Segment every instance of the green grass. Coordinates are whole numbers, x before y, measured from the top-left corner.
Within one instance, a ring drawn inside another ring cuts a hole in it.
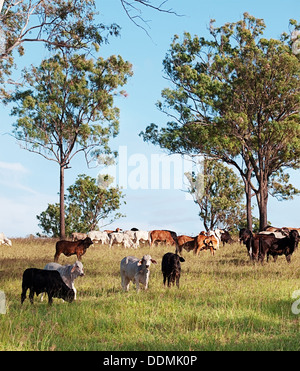
[[[214,257],[208,252],[203,252],[198,258],[191,253],[183,252],[186,262],[182,263],[182,274],[179,288],[164,288],[162,283],[161,258],[170,248],[163,246],[153,248],[145,247],[135,250],[95,245],[89,248],[82,260],[86,276],[76,280],[78,301],[69,304],[55,298],[52,307],[47,305],[47,296],[41,304],[40,297],[35,297],[33,307],[27,298],[21,307],[20,301],[22,274],[27,267],[43,268],[46,263],[52,261],[55,250],[55,240],[14,239],[12,248],[5,246],[0,246],[0,289],[6,293],[7,314],[0,314],[0,350],[133,350],[137,351],[206,350],[300,350],[300,315],[292,314],[291,305],[296,300],[291,297],[293,291],[300,289],[300,254],[298,249],[292,257],[292,262],[289,266],[283,257],[279,257],[277,263],[269,262],[262,266],[258,264],[254,265],[248,261],[245,247],[238,244],[228,245],[217,251]],[[148,252],[159,264],[151,266],[150,282],[148,291],[141,290],[138,294],[132,284],[128,293],[122,292],[119,268],[120,260],[127,255],[141,257]],[[68,258],[61,256],[59,260],[61,264],[74,263],[75,256]]]

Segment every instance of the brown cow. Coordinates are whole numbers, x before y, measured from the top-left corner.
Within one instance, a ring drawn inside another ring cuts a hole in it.
[[[194,250],[195,246],[195,237],[192,237],[184,235],[180,235],[177,239],[178,247],[176,251],[177,254],[179,252],[181,255],[183,247],[186,251],[190,252],[188,251]]]
[[[166,244],[175,245],[177,248],[177,238],[174,233],[176,232],[174,232],[163,230],[154,230],[150,232],[151,243],[150,246],[151,248],[155,242],[165,242]]]
[[[56,245],[56,252],[54,256],[54,261],[57,262],[59,257],[61,253],[68,257],[72,255],[76,254],[78,260],[81,260],[81,256],[84,255],[88,247],[92,244],[93,244],[92,240],[88,237],[87,236],[84,240],[74,241],[70,241],[62,240],[57,242]]]

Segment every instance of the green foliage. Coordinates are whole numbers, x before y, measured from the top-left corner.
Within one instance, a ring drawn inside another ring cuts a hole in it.
[[[271,177],[279,171],[288,168],[299,168],[300,164],[300,65],[298,57],[294,55],[285,40],[266,39],[262,37],[265,26],[264,21],[245,13],[243,19],[235,23],[228,23],[221,27],[214,27],[214,20],[210,25],[210,40],[197,36],[192,37],[189,33],[185,33],[182,42],[176,34],[164,62],[165,73],[175,87],[162,90],[163,101],[157,104],[159,109],[173,119],[166,127],[159,129],[157,125],[151,124],[141,134],[145,140],[165,148],[171,152],[204,154],[221,160],[236,167],[245,182],[249,183],[257,198],[258,206],[266,211],[268,187],[272,186]],[[281,189],[287,195],[284,185]],[[251,173],[251,180],[246,176]],[[276,193],[281,188],[277,186]]]
[[[124,196],[118,187],[109,187],[109,183],[99,186],[96,179],[90,177],[85,175],[79,175],[74,184],[67,189],[68,193],[65,198],[66,207],[65,208],[65,219],[66,235],[70,236],[74,232],[79,232],[86,233],[92,230],[98,229],[98,224],[100,220],[106,220],[107,224],[119,218],[125,216],[120,213],[115,213],[121,206],[121,201]],[[59,203],[48,205],[47,209],[37,216],[39,222],[39,226],[47,236],[58,237],[60,233],[60,212]]]
[[[66,167],[77,152],[84,151],[86,156],[97,156],[100,152],[111,153],[108,144],[109,137],[117,135],[119,124],[119,109],[114,106],[114,96],[124,93],[118,91],[119,86],[123,86],[132,73],[130,63],[125,61],[119,56],[112,56],[105,60],[100,57],[95,61],[78,54],[70,55],[56,54],[55,56],[43,61],[39,67],[33,67],[26,74],[27,80],[33,88],[29,90],[19,90],[13,95],[11,100],[17,103],[12,112],[18,119],[14,126],[14,133],[17,139],[24,142],[26,148],[58,163]]]
[[[76,0],[72,1],[64,0],[43,1],[38,0],[28,1],[29,0],[13,1],[4,0],[3,8],[0,15],[0,21],[5,37],[5,49],[3,53],[0,52],[0,83],[4,83],[6,76],[10,76],[12,68],[14,65],[15,50],[20,56],[25,53],[25,43],[30,42],[37,42],[42,43],[50,50],[72,50],[70,49],[89,51],[93,49],[98,50],[100,45],[104,42],[106,42],[109,35],[119,35],[119,27],[115,24],[110,25],[98,24],[95,23],[95,1],[87,0]],[[8,92],[3,88],[0,91],[5,97]]]
[[[205,159],[205,162],[202,173],[194,174],[189,173],[185,174],[189,181],[190,185],[189,191],[192,195],[196,204],[200,207],[200,211],[199,215],[203,223],[206,230],[216,229],[216,227],[233,230],[238,230],[242,222],[245,218],[245,207],[243,203],[243,185],[239,179],[233,171],[216,160]]]

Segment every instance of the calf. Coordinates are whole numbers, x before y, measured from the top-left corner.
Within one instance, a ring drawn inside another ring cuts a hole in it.
[[[149,281],[150,270],[149,270],[151,263],[156,264],[158,263],[153,259],[152,259],[150,255],[144,255],[142,259],[139,259],[135,257],[131,256],[126,257],[122,259],[120,264],[121,284],[124,291],[129,291],[129,285],[130,281],[136,284],[136,289],[138,293],[139,290],[139,284],[141,283],[145,286],[145,290],[147,290]]]
[[[81,256],[84,255],[88,247],[92,244],[93,244],[92,240],[88,237],[87,236],[84,240],[74,241],[70,241],[62,240],[57,242],[56,245],[56,252],[54,256],[54,262],[57,262],[59,257],[61,253],[68,257],[72,255],[76,254],[78,260],[81,260]]]
[[[57,270],[59,273],[62,279],[67,286],[74,291],[74,300],[76,300],[76,295],[77,291],[74,285],[74,283],[75,279],[79,276],[84,276],[83,265],[80,261],[76,261],[73,265],[64,265],[64,266],[57,263],[48,263],[44,268],[44,270]],[[42,293],[41,302],[43,299],[43,295]]]
[[[176,284],[179,289],[179,283],[181,272],[181,263],[179,262],[184,262],[185,260],[184,258],[179,256],[179,255],[169,252],[163,256],[162,263],[161,267],[163,276],[163,283],[165,287],[166,279],[168,280],[168,286],[169,288],[172,283],[174,287],[174,285],[176,280]]]
[[[74,291],[67,286],[63,281],[58,271],[48,271],[40,269],[34,268],[29,268],[24,271],[23,275],[22,284],[21,303],[22,305],[26,297],[26,293],[28,289],[30,289],[29,298],[32,305],[33,303],[34,294],[38,295],[41,293],[46,292],[48,295],[48,302],[50,306],[53,301],[53,297],[61,298],[68,302],[72,302],[74,299]]]

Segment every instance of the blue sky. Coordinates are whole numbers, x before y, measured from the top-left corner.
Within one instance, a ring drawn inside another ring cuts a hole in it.
[[[290,18],[300,20],[300,0],[225,0],[212,0],[208,2],[201,0],[169,0],[165,6],[176,11],[182,17],[151,11],[144,9],[143,18],[150,20],[147,30],[150,37],[130,21],[123,10],[119,0],[96,1],[100,13],[99,20],[104,23],[118,23],[121,27],[121,37],[111,38],[110,43],[101,47],[101,55],[105,57],[116,53],[133,64],[134,76],[129,79],[125,88],[129,97],[116,99],[116,105],[121,109],[120,122],[120,135],[110,142],[113,149],[119,150],[122,154],[117,165],[106,171],[117,175],[116,182],[123,185],[126,203],[120,211],[127,216],[115,222],[111,227],[149,229],[171,229],[180,234],[194,235],[204,228],[198,216],[198,208],[183,190],[184,184],[179,172],[189,167],[189,163],[179,158],[169,158],[157,147],[144,142],[137,134],[152,122],[163,126],[169,119],[157,110],[155,103],[160,99],[161,91],[170,83],[164,78],[162,62],[170,46],[174,34],[182,35],[184,31],[203,36],[208,36],[209,19],[215,19],[218,26],[241,19],[244,12],[248,12],[258,18],[264,18],[266,25],[265,38],[278,38],[283,31],[288,32],[288,23]],[[48,203],[58,202],[59,178],[59,169],[57,164],[21,149],[10,134],[14,118],[9,116],[10,108],[1,106],[0,133],[0,229],[10,237],[24,236],[40,232],[36,216],[46,209]],[[300,196],[291,201],[280,202],[270,196],[268,211],[268,218],[273,225],[300,227]],[[75,182],[77,175],[83,173],[95,177],[100,173],[106,173],[105,169],[99,168],[88,169],[83,158],[79,155],[71,164],[71,169],[65,171],[66,188]],[[47,56],[46,52],[34,45],[27,45],[27,54],[19,61],[21,65],[39,64],[42,57]],[[300,189],[300,180],[299,171],[291,171],[291,182]],[[171,160],[171,171],[169,177],[167,168],[162,166]]]

